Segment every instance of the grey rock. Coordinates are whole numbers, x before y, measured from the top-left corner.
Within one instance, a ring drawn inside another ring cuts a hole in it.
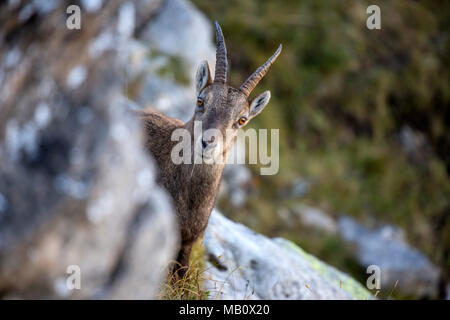
[[[246,201],[248,192],[248,188],[247,187],[252,175],[249,169],[245,165],[241,164],[227,164],[224,169],[222,185],[221,186],[222,190],[221,191],[222,195],[227,197],[233,206],[237,208],[241,207]]]
[[[272,240],[249,229],[241,224],[235,223],[227,219],[215,209],[211,216],[205,235],[204,243],[208,257],[205,288],[210,292],[209,299],[372,299],[370,293],[349,276],[311,256],[289,241],[279,238]]]
[[[137,102],[142,105],[146,105],[151,100],[151,106],[171,117],[177,118],[183,121],[189,120],[192,116],[195,103],[195,89],[188,86],[181,85],[170,79],[166,79],[153,74],[148,74],[142,81],[142,89],[137,98]]]
[[[288,198],[286,199],[292,198],[299,199],[303,197],[308,193],[311,188],[311,183],[305,179],[300,177],[295,179],[294,180],[289,186],[280,190],[279,195],[280,198]]]
[[[168,55],[180,57],[186,61],[189,74],[194,75],[197,67],[202,60],[206,59],[211,62],[215,62],[215,50],[213,43],[212,25],[210,21],[188,1],[184,0],[166,0],[162,8],[143,33],[141,39],[149,43],[151,47]],[[210,65],[210,67],[214,67],[214,64]]]
[[[195,106],[196,96],[194,82],[195,71],[202,60],[208,59],[212,72],[214,72],[215,54],[215,48],[213,43],[212,26],[211,22],[189,2],[185,0],[166,0],[154,18],[147,25],[139,37],[139,41],[142,45],[147,47],[147,53],[143,55],[144,59],[136,59],[134,70],[131,74],[130,82],[140,80],[139,89],[134,98],[143,107],[150,106],[159,110],[169,116],[178,118],[184,121],[190,120]],[[160,74],[163,68],[181,69],[183,70],[172,70],[172,74],[176,71],[184,74],[188,81],[180,83],[173,76]],[[179,63],[175,66],[170,64],[175,60]]]
[[[352,244],[355,248],[355,254],[357,259],[362,266],[377,265],[381,270],[381,289],[389,291],[393,288],[397,282],[395,289],[404,294],[420,297],[428,296],[434,298],[437,294],[440,273],[440,269],[432,263],[426,256],[416,249],[406,244],[404,232],[399,229],[392,226],[385,226],[374,230],[370,230],[359,224],[353,219],[349,217],[341,217],[338,222],[339,226],[339,232],[344,240]]]
[[[304,179],[300,178],[299,178],[294,181],[290,194],[290,196],[296,198],[300,198],[302,197],[308,193],[310,189],[310,183]]]
[[[129,1],[100,1],[101,13],[93,1],[85,1],[93,13],[84,17],[82,31],[72,31],[60,26],[60,16],[55,11],[64,12],[64,3],[40,12],[31,26],[25,15],[18,19],[14,16],[26,9],[22,3],[16,11],[0,4],[0,20],[8,19],[11,23],[0,31],[0,37],[10,34],[14,41],[0,43],[0,93],[1,99],[0,134],[0,291],[3,298],[78,298],[82,299],[111,298],[130,298],[147,299],[156,297],[164,277],[167,264],[173,257],[178,239],[171,201],[166,194],[155,182],[155,165],[143,146],[143,139],[137,120],[126,111],[128,101],[124,98],[126,62],[130,56],[126,45],[135,41],[130,38],[131,25],[118,28],[119,10],[126,10],[122,14],[129,18],[133,16]],[[81,271],[81,288],[72,290],[65,284],[74,265]],[[69,32],[86,33],[81,36],[68,36]],[[140,28],[139,22],[132,27]]]
[[[294,208],[293,212],[300,217],[301,221],[304,226],[316,229],[324,232],[333,234],[337,232],[337,224],[333,218],[323,211],[319,209],[303,205],[298,205]]]
[[[423,164],[426,159],[426,156],[429,151],[429,145],[427,140],[424,135],[408,126],[404,125],[401,129],[399,133],[399,141],[402,148],[411,160],[415,163],[419,164]]]

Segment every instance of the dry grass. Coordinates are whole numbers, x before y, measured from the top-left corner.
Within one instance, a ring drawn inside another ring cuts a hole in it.
[[[205,250],[202,245],[203,239],[199,239],[194,245],[191,254],[190,261],[190,265],[185,275],[182,279],[175,280],[174,275],[168,275],[167,280],[162,289],[159,296],[159,299],[164,300],[204,300],[208,298],[209,292],[205,291],[202,287],[203,282],[205,278]]]

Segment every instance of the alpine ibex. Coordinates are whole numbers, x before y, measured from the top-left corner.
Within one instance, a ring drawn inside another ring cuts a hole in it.
[[[145,129],[147,147],[153,155],[159,168],[158,182],[163,184],[173,198],[181,233],[181,244],[176,261],[182,267],[174,270],[179,277],[183,276],[188,266],[192,245],[205,229],[215,202],[217,191],[224,167],[224,163],[200,164],[190,163],[175,164],[171,157],[172,149],[178,142],[172,140],[172,133],[177,129],[185,129],[190,132],[192,147],[196,142],[193,137],[194,123],[199,120],[202,124],[202,135],[205,130],[212,129],[218,130],[223,134],[231,132],[233,136],[221,145],[214,141],[214,137],[207,139],[201,135],[201,147],[204,157],[220,148],[219,152],[224,158],[236,139],[237,131],[244,126],[254,117],[262,111],[269,101],[271,92],[266,91],[253,99],[249,99],[249,95],[281,52],[281,45],[269,60],[261,66],[237,89],[228,85],[226,81],[227,65],[227,53],[224,39],[220,25],[216,21],[216,63],[214,80],[212,80],[210,70],[207,61],[203,61],[198,68],[195,79],[197,98],[196,108],[193,117],[186,123],[153,111],[140,113]]]

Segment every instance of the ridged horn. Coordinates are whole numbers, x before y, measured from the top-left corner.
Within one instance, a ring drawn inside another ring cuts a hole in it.
[[[274,54],[262,65],[240,86],[239,90],[243,93],[248,97],[253,89],[254,89],[259,82],[265,75],[269,68],[277,58],[279,55],[282,49],[282,45],[280,44],[278,48]]]
[[[221,83],[226,83],[227,63],[228,65],[227,58],[227,54],[225,42],[221,28],[217,21],[215,22],[216,32],[216,58],[215,73],[214,82]]]

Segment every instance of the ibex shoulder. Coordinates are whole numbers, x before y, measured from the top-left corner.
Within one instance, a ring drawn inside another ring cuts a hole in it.
[[[153,109],[148,109],[146,110],[131,110],[131,112],[140,118],[145,123],[153,124],[159,126],[168,126],[179,127],[184,125],[185,124],[181,120],[170,117],[163,114]]]
[[[180,120],[173,118],[167,116],[153,109],[148,110],[130,110],[133,114],[137,116],[142,123],[148,138],[152,138],[153,144],[156,142],[161,144],[168,143],[165,141],[169,140],[170,142],[170,137],[173,131],[177,128],[184,126],[184,123]],[[155,141],[156,138],[159,141]]]

